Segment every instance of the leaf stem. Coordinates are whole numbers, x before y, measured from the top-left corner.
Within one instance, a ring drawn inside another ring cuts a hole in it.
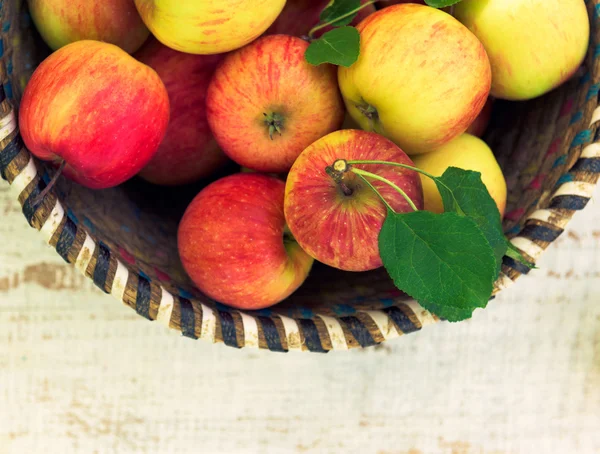
[[[433,175],[423,170],[416,167],[404,164],[393,162],[388,161],[368,160],[352,160],[347,162],[347,164],[350,165],[360,164],[387,165],[399,167],[408,169],[419,173],[433,180],[436,184],[440,184],[448,190],[452,196],[455,203],[455,207],[457,208],[457,212],[461,215],[465,215],[460,207],[457,202],[453,192],[440,178]]]
[[[434,180],[438,178],[431,174],[427,172],[416,167],[405,164],[387,161],[369,160],[351,160],[346,162],[350,165],[361,164],[385,165],[389,165],[404,168],[415,171],[424,175]]]
[[[401,194],[405,199],[414,211],[419,211],[414,203],[406,193],[406,192],[392,182],[385,178],[373,173],[353,167],[349,170],[360,176],[369,177],[387,184]]]
[[[318,31],[330,25],[331,25],[340,20],[348,17],[358,12],[362,9],[370,5],[375,3],[380,0],[371,0],[357,8],[332,20],[325,23],[320,23],[315,26],[309,31],[308,36],[310,40],[314,39],[314,34]]]
[[[391,212],[395,213],[395,211],[391,206],[374,186],[374,185],[369,182],[362,174],[357,173],[356,175],[367,185],[369,186],[382,201]]]

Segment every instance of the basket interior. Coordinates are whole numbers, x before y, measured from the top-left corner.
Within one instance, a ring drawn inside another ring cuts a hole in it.
[[[529,214],[546,203],[562,177],[579,156],[580,148],[573,146],[580,132],[586,130],[597,101],[589,96],[594,87],[592,50],[583,67],[568,83],[544,97],[528,102],[513,103],[500,101],[495,102],[492,122],[485,139],[492,148],[506,177],[509,190],[504,228],[509,237],[521,232]],[[116,188],[92,192],[61,177],[57,192],[72,222],[82,226],[100,242],[104,243],[124,263],[147,279],[158,283],[173,294],[208,304],[213,303],[194,287],[184,272],[177,253],[176,238],[177,225],[188,203],[209,180],[179,188],[168,188],[152,185],[136,178]],[[284,303],[256,313],[267,316],[277,314],[300,318],[310,318],[317,314],[340,316],[352,314],[359,310],[375,310],[400,304],[404,297],[393,285],[384,269],[364,273],[346,273],[316,263],[307,282]],[[26,9],[26,2],[19,0],[3,6],[3,23],[10,21],[9,31],[3,38],[4,58],[8,79],[6,90],[16,109],[26,83],[35,67],[49,52],[35,31]],[[237,171],[237,167],[230,166],[211,179]],[[39,161],[38,166],[45,180],[51,172]],[[593,2],[588,2],[592,18]],[[591,34],[595,40],[595,27]]]

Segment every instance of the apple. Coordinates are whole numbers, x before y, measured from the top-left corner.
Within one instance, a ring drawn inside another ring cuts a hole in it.
[[[525,100],[534,98],[544,94],[566,81],[580,66],[586,54],[589,40],[590,28],[585,2],[580,0],[464,0],[455,6],[454,15],[474,33],[483,44],[488,54],[492,67],[492,95],[498,98],[510,100]]]
[[[349,271],[368,271],[382,266],[378,245],[378,236],[387,213],[386,207],[374,191],[352,172],[346,172],[340,185],[324,170],[338,159],[353,160],[378,160],[413,165],[411,159],[391,141],[375,133],[358,130],[340,130],[323,137],[304,150],[292,167],[286,181],[285,215],[289,228],[296,240],[307,253],[319,261],[333,267]],[[393,166],[368,164],[355,167],[377,174],[387,179],[405,191],[418,209],[423,209],[423,194],[418,172]],[[410,212],[411,208],[407,201],[390,186],[377,180],[371,180],[373,185],[396,212]]]
[[[84,186],[96,189],[106,188],[118,185],[138,173],[154,155],[165,133],[169,119],[169,99],[164,85],[154,70],[139,62],[115,45],[94,41],[79,41],[67,45],[52,54],[38,66],[27,85],[20,105],[19,122],[22,137],[28,149],[38,158],[57,164],[65,162],[64,174]]]
[[[492,151],[484,141],[472,135],[465,133],[434,151],[414,157],[415,166],[435,176],[441,176],[448,167],[456,167],[480,172],[482,180],[495,202],[502,216],[506,208],[507,188],[505,179]],[[444,212],[443,204],[440,194],[434,182],[421,174],[424,196],[424,204],[425,210],[440,213]]]
[[[368,17],[357,26],[361,36],[360,57],[350,68],[339,67],[339,83],[348,111],[363,129],[377,132],[391,139],[410,155],[421,153],[440,146],[463,133],[475,119],[485,104],[491,84],[491,69],[486,53],[482,45],[470,31],[447,13],[430,7],[413,4],[388,6]]]
[[[413,4],[426,5],[425,0],[379,0],[378,4],[380,9],[389,6],[400,4],[413,3]],[[452,10],[452,6],[447,6],[449,7],[438,8],[442,11],[444,11],[450,14]]]
[[[489,125],[491,119],[493,108],[494,98],[489,97],[480,113],[474,121],[469,127],[466,132],[473,135],[478,137],[482,137],[486,131]]]
[[[143,20],[153,34],[165,45],[179,51],[196,54],[213,54],[227,52],[242,47],[257,38],[273,23],[284,7],[286,0],[181,0],[135,0],[136,6]]]
[[[204,188],[189,205],[180,223],[178,233],[178,247],[181,260],[185,270],[200,290],[210,297],[222,303],[241,309],[255,310],[274,305],[292,294],[307,278],[314,259],[305,253],[289,234],[286,228],[283,210],[285,183],[279,179],[256,173],[239,173],[222,178]]]
[[[304,55],[309,43],[299,38],[285,35],[268,35],[235,52],[229,54],[216,71],[208,89],[207,97],[208,121],[218,144],[229,157],[242,166],[263,172],[286,172],[300,153],[314,141],[340,127],[344,116],[344,106],[337,86],[335,67],[330,65],[313,66],[306,62]]]
[[[208,176],[227,162],[227,157],[219,148],[210,130],[206,117],[206,92],[215,69],[222,59],[222,55],[196,55],[179,52],[165,46],[152,37],[135,55],[138,60],[154,69],[161,78],[166,87],[170,101],[170,122],[165,136],[156,154],[138,175],[151,183],[165,185],[180,185],[190,183]]]
[[[267,31],[268,34],[286,34],[300,37],[308,35],[309,31],[320,22],[320,14],[330,2],[330,0],[287,0],[285,7],[279,16]],[[353,20],[351,25],[355,25],[375,11],[374,5],[368,5],[359,11],[357,15]],[[319,37],[324,33],[332,29],[330,27],[326,27],[315,32],[315,37]],[[361,4],[365,3],[369,0],[361,0]]]
[[[72,42],[83,40],[96,40],[115,44],[130,54],[135,52],[149,36],[149,31],[144,24],[137,11],[133,0],[104,0],[100,1],[78,0],[28,0],[29,11],[38,31],[51,49],[56,50]]]
[[[403,4],[410,3],[425,5],[425,4],[424,0],[380,0],[379,4],[380,4],[382,8],[388,6],[399,4]]]

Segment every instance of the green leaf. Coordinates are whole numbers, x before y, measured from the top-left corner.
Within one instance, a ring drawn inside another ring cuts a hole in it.
[[[305,53],[305,58],[307,62],[315,66],[326,63],[348,67],[358,60],[360,44],[360,36],[358,31],[353,27],[348,26],[334,29],[326,33],[322,37],[311,42]]]
[[[379,249],[384,266],[398,288],[414,298],[425,308],[442,318],[452,321],[458,321],[470,318],[475,308],[485,307],[492,293],[494,281],[497,275],[493,250],[478,226],[471,218],[454,213],[436,214],[424,211],[399,214],[389,210],[379,236]]]
[[[359,0],[332,0],[321,13],[320,18],[320,23],[330,23],[330,25],[338,27],[350,24],[357,14],[357,11],[353,14],[348,14],[353,11],[359,9],[361,5]],[[348,16],[338,20],[336,20],[338,17],[348,15]]]
[[[529,262],[522,254],[519,249],[517,249],[507,238],[507,248],[506,255],[528,267],[530,269],[537,269],[534,263]]]
[[[494,252],[497,272],[501,270],[502,260],[507,250],[507,241],[503,232],[500,214],[496,204],[481,179],[481,173],[453,167],[449,167],[442,176],[434,180],[442,197],[445,212],[454,212],[470,217],[476,222],[488,241]]]
[[[442,8],[453,5],[458,3],[463,0],[425,0],[425,3],[429,6],[436,8]]]

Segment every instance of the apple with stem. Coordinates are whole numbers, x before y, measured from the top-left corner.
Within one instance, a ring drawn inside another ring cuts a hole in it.
[[[222,303],[241,309],[255,310],[274,305],[292,294],[306,279],[314,260],[303,251],[287,230],[283,211],[285,183],[277,178],[255,173],[239,173],[220,179],[203,189],[190,204],[181,221],[178,232],[178,247],[183,266],[194,283],[208,296]]]
[[[148,37],[149,33],[137,11],[133,0],[104,0],[100,1],[78,0],[27,0],[28,8],[34,23],[41,36],[51,49],[56,50],[72,42],[83,40],[97,40],[117,45],[127,52],[132,53],[139,49]]]
[[[357,26],[361,37],[359,58],[350,68],[340,67],[338,75],[340,88],[348,111],[363,129],[377,132],[391,139],[410,155],[422,153],[440,146],[463,133],[479,114],[487,99],[491,83],[491,69],[485,50],[473,33],[447,13],[430,7],[414,4],[403,4],[386,7],[369,16]]]
[[[167,46],[179,51],[196,54],[212,54],[228,52],[239,48],[251,42],[261,35],[276,20],[287,0],[135,0],[136,6],[144,22],[156,38]]]
[[[180,185],[190,183],[208,176],[227,162],[227,157],[219,148],[210,130],[206,117],[206,93],[213,74],[217,66],[222,59],[223,55],[198,55],[182,53],[167,47],[152,37],[135,55],[138,60],[153,68],[158,74],[165,85],[169,95],[171,114],[166,134],[156,154],[140,173],[140,177],[154,184],[167,185]]]
[[[296,240],[305,251],[320,262],[346,271],[368,271],[382,266],[378,245],[378,235],[387,214],[387,203],[395,212],[407,212],[423,208],[423,195],[419,174],[412,170],[384,165],[354,166],[353,172],[345,172],[341,169],[332,167],[337,161],[367,160],[388,161],[412,165],[410,158],[396,145],[381,135],[359,130],[341,130],[330,134],[315,142],[302,152],[290,170],[286,184],[285,215],[289,228]],[[385,199],[385,204],[377,193]]]
[[[465,0],[455,5],[454,15],[478,37],[487,51],[492,67],[492,83],[491,92],[494,97],[510,100],[526,100],[540,96],[559,86],[573,75],[584,60],[588,47],[590,28],[586,5],[582,0]]]
[[[164,135],[169,121],[169,99],[164,85],[155,71],[135,59],[115,45],[94,41],[77,41],[54,52],[38,66],[27,85],[20,105],[19,122],[22,137],[28,149],[39,158],[61,166],[65,175],[83,186],[95,189],[109,188],[124,182],[139,172],[155,154]]]
[[[331,65],[312,66],[303,57],[309,43],[299,38],[285,35],[268,35],[237,51],[229,54],[215,72],[207,93],[207,118],[212,131],[219,145],[228,156],[242,166],[263,172],[281,173],[287,171],[301,152],[314,141],[340,127],[344,116],[344,107],[336,81],[336,68]]]

